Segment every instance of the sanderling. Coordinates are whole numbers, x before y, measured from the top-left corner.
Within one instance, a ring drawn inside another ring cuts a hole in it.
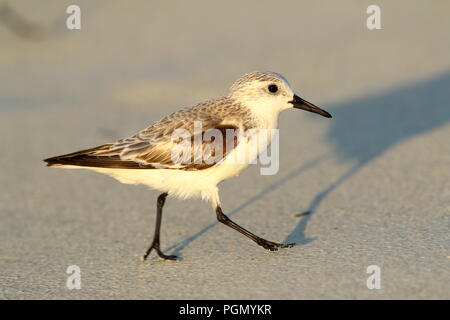
[[[220,158],[211,163],[205,160],[198,161],[197,157],[190,155],[190,161],[174,161],[173,152],[175,145],[179,147],[173,137],[175,131],[180,130],[187,132],[189,144],[183,147],[188,154],[195,148],[194,143],[199,135],[194,128],[194,123],[200,123],[202,127],[200,134],[200,140],[208,130],[214,130],[224,134],[230,130],[244,131],[253,129],[262,130],[273,130],[277,128],[278,116],[281,111],[292,107],[316,113],[328,118],[332,117],[329,113],[295,95],[286,79],[279,74],[271,72],[253,72],[244,75],[233,84],[227,96],[204,102],[192,107],[182,109],[164,118],[145,129],[130,137],[96,147],[72,153],[45,159],[48,166],[59,166],[69,168],[85,168],[109,175],[123,183],[130,184],[143,184],[162,192],[157,198],[156,225],[152,243],[141,259],[146,259],[153,248],[160,258],[166,260],[176,260],[176,256],[163,254],[160,248],[160,231],[163,206],[168,195],[184,198],[199,196],[213,204],[218,221],[238,231],[266,249],[273,251],[294,246],[294,244],[283,244],[266,240],[254,234],[235,223],[222,212],[217,185],[222,181],[239,174],[252,161],[236,162],[226,160],[239,154],[248,152],[249,138],[237,139],[233,138],[231,144],[227,143]],[[269,139],[257,153],[270,144],[270,134]],[[204,148],[208,146],[208,142],[201,141],[200,146]]]

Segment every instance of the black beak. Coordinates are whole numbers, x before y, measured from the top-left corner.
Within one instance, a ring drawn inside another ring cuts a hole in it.
[[[329,118],[333,117],[326,111],[303,99],[296,95],[294,95],[293,100],[288,103],[292,103],[294,108],[301,109],[307,111],[316,113],[328,118]]]

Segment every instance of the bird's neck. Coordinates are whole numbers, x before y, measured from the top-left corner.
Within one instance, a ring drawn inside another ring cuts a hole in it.
[[[280,111],[275,109],[271,106],[265,107],[264,105],[250,106],[247,106],[250,110],[259,129],[274,129],[278,127],[278,118]]]

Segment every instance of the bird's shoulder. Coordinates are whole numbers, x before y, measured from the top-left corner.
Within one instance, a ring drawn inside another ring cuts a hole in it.
[[[141,131],[140,134],[146,136],[159,136],[163,133],[171,133],[176,129],[184,129],[190,132],[193,132],[193,125],[196,120],[202,122],[202,127],[207,129],[212,128],[215,124],[228,123],[233,123],[239,126],[247,127],[253,118],[248,109],[236,101],[227,97],[222,97],[216,99],[208,100],[191,107],[187,107],[171,114],[156,122],[147,128]]]

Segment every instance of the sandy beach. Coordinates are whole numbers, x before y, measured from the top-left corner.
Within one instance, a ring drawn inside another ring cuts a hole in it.
[[[7,6],[40,31],[36,36],[20,32],[0,18],[0,188],[0,299],[450,299],[450,55],[448,1],[377,1],[382,11],[382,30],[368,30],[366,8],[374,1],[297,1],[193,2],[103,1],[17,1],[0,2],[0,6]],[[45,167],[41,159],[106,143],[131,135],[179,108],[226,94],[234,80],[252,70],[270,70],[283,74],[299,95],[333,113],[332,120],[290,109],[280,115],[280,169],[276,175],[263,176],[256,165],[220,185],[222,208],[235,222],[270,240],[298,243],[293,249],[267,252],[236,232],[220,224],[209,204],[196,199],[184,201],[169,198],[165,207],[161,238],[164,252],[181,256],[181,262],[167,263],[153,255],[144,264],[139,259],[150,243],[154,231],[156,190],[121,184],[109,177],[84,170],[66,170]],[[66,29],[67,5],[79,4],[82,14],[82,30]],[[67,289],[67,268],[74,264],[81,268],[81,290]],[[381,267],[381,289],[367,289],[367,267],[373,265]],[[313,213],[298,217],[305,210]]]

